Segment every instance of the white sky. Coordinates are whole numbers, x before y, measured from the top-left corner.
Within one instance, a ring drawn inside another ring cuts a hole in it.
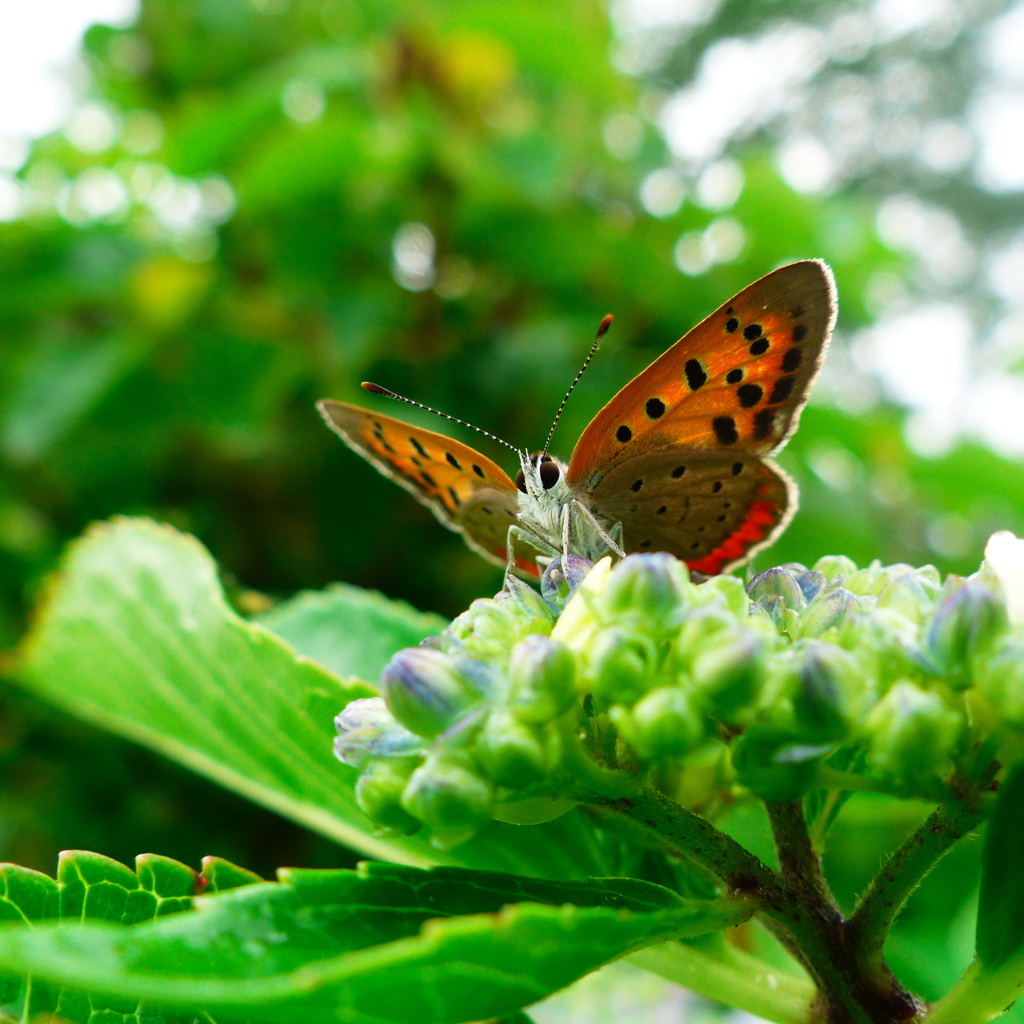
[[[47,134],[63,124],[74,103],[77,56],[83,32],[92,24],[99,22],[120,26],[132,24],[138,15],[139,0],[1,0],[0,5],[0,137],[29,138]]]

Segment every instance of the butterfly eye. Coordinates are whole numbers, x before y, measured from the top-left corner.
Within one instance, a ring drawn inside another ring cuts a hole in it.
[[[525,494],[527,491],[523,469],[520,469],[517,474],[516,479],[516,485],[519,491]]]
[[[552,461],[543,461],[540,466],[539,471],[541,482],[545,490],[550,489],[559,481],[560,473],[558,465]]]

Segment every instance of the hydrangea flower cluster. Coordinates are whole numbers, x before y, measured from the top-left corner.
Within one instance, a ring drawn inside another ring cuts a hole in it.
[[[767,800],[793,800],[815,788],[868,789],[940,800],[960,777],[971,777],[1005,745],[1024,746],[1024,630],[1011,626],[1000,581],[990,569],[941,581],[936,568],[873,564],[862,569],[843,556],[822,557],[813,567],[785,564],[743,581],[727,574],[695,583],[685,564],[666,554],[642,554],[594,565],[573,556],[551,562],[539,593],[514,578],[496,598],[478,600],[441,635],[395,655],[382,673],[380,696],[354,701],[337,717],[336,755],[359,772],[356,794],[361,808],[381,829],[407,835],[426,825],[435,843],[448,848],[464,841],[493,818],[522,824],[550,820],[595,793],[608,797],[650,785],[708,817],[722,803],[751,793]]]

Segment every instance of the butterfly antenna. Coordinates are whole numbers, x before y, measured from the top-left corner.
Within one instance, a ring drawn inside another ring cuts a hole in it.
[[[362,382],[361,387],[373,393],[414,406],[466,427],[510,449],[516,453],[517,457],[522,458],[522,453],[508,442],[493,434],[468,422],[419,402],[405,397],[372,382]]]
[[[545,443],[542,455],[547,455],[558,423],[570,396],[580,380],[600,346],[601,342],[611,326],[613,319],[612,314],[608,314],[602,319],[596,334],[595,339],[585,360],[565,395],[558,409]]]

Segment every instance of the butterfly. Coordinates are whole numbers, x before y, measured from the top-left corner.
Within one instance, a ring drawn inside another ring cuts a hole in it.
[[[539,576],[543,565],[565,551],[594,560],[607,553],[669,551],[700,573],[712,576],[741,564],[780,535],[797,510],[797,485],[769,458],[791,437],[824,357],[837,314],[833,274],[822,260],[805,260],[781,267],[748,286],[688,332],[615,395],[584,429],[567,464],[544,452],[532,455],[514,448],[521,464],[515,481],[491,459],[450,437],[353,405],[324,399],[317,406],[328,424],[353,449],[431,509],[443,525],[462,534],[469,546],[487,559],[529,578]],[[418,405],[374,384],[363,384],[369,390]],[[612,318],[605,317],[588,359],[593,355]]]

